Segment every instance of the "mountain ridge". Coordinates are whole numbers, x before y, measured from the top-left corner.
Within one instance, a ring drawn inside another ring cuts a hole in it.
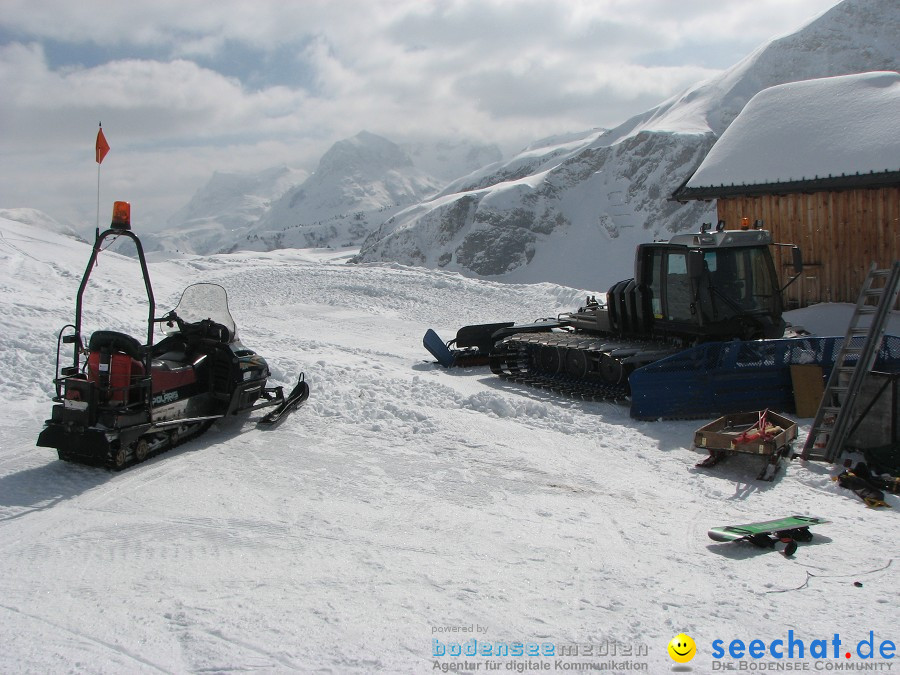
[[[286,247],[358,246],[373,227],[400,209],[435,193],[450,179],[500,157],[498,147],[460,139],[401,144],[367,131],[361,131],[355,136],[336,142],[320,159],[315,172],[309,173],[287,167],[275,167],[256,173],[216,172],[185,206],[168,219],[166,230],[148,235],[147,250],[205,254],[246,250],[268,250]]]
[[[713,205],[695,202],[682,205],[669,201],[670,195],[689,177],[718,138],[752,96],[767,87],[793,81],[876,70],[895,70],[900,62],[900,50],[893,36],[900,34],[900,6],[889,0],[845,0],[793,33],[772,39],[720,75],[699,83],[608,131],[584,134],[568,142],[529,150],[454,184],[455,194],[445,189],[437,199],[412,206],[387,220],[368,237],[353,262],[393,261],[413,265],[434,266],[475,276],[498,277],[510,282],[545,281],[585,288],[604,286],[631,274],[633,248],[639,243],[672,235],[716,218]]]

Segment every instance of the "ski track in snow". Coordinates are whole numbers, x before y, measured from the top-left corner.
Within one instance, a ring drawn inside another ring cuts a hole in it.
[[[708,471],[692,468],[704,456],[690,446],[694,431],[705,421],[636,422],[621,405],[573,401],[505,382],[483,369],[442,370],[432,364],[420,341],[427,326],[449,338],[459,325],[498,320],[529,321],[577,306],[584,292],[552,285],[510,286],[395,265],[352,266],[302,251],[191,258],[150,264],[159,313],[175,305],[185,285],[204,280],[225,285],[242,341],[270,362],[273,383],[289,386],[303,370],[312,388],[309,402],[274,429],[255,429],[256,416],[219,421],[207,434],[121,473],[63,463],[33,443],[49,410],[57,331],[70,320],[88,246],[0,219],[0,301],[7,317],[0,335],[0,389],[8,403],[0,424],[0,595],[0,670],[7,672],[432,672],[432,639],[465,641],[473,635],[432,632],[445,626],[483,625],[487,642],[647,645],[650,672],[669,672],[668,640],[684,631],[701,647],[693,672],[709,672],[712,639],[783,639],[789,629],[808,640],[840,634],[848,640],[896,638],[898,497],[887,497],[895,509],[874,511],[832,482],[830,467],[796,461],[773,484],[754,481],[760,460],[738,456]],[[91,281],[91,322],[141,335],[147,314],[135,262],[106,252]],[[714,544],[705,534],[711,526],[769,518],[795,511],[831,518],[793,560],[738,544]]]

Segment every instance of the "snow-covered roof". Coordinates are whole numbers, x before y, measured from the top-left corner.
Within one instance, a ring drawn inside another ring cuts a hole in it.
[[[821,190],[900,185],[900,75],[896,72],[870,72],[783,84],[766,89],[755,95],[721,136],[692,177],[674,195],[677,200],[698,199],[799,190]]]

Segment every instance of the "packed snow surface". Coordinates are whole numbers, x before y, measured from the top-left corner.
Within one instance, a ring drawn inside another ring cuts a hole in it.
[[[53,451],[33,445],[50,410],[58,330],[73,319],[74,297],[90,251],[87,245],[37,227],[0,219],[0,358],[4,411],[0,419],[0,659],[1,672],[252,672],[421,673],[488,669],[519,672],[546,664],[546,673],[613,661],[606,672],[671,672],[667,643],[683,631],[698,644],[692,672],[712,673],[725,662],[713,659],[713,640],[804,640],[828,640],[830,663],[864,664],[855,651],[860,640],[898,641],[898,497],[888,495],[892,509],[873,510],[831,480],[837,468],[796,460],[772,484],[755,481],[760,460],[741,455],[708,471],[693,468],[706,455],[692,447],[693,432],[710,420],[635,422],[621,405],[580,402],[510,384],[481,369],[444,370],[432,364],[420,341],[428,326],[449,338],[462,324],[501,320],[528,321],[578,306],[584,291],[550,284],[508,285],[400,265],[345,265],[339,252],[293,250],[173,259],[149,265],[160,311],[173,307],[185,285],[203,280],[225,286],[244,343],[264,355],[274,371],[270,383],[290,386],[303,370],[312,388],[309,402],[273,430],[255,428],[260,415],[222,420],[202,437],[120,473],[61,462]],[[148,311],[136,262],[107,250],[93,271],[84,325],[143,334]],[[830,519],[792,559],[743,544],[717,544],[706,536],[712,526],[762,520],[796,512]],[[479,645],[553,645],[557,656],[454,657],[476,639]],[[836,633],[853,659],[830,657]],[[811,420],[801,420],[800,445]],[[864,663],[893,664],[879,656]]]
[[[685,187],[691,188],[723,185],[750,185],[894,171],[900,171],[900,138],[895,130],[900,115],[900,75],[896,72],[874,72],[794,82],[771,87],[755,95],[723,134]]]

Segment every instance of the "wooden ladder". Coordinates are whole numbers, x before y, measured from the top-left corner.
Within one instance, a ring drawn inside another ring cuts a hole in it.
[[[834,462],[842,450],[851,428],[851,418],[857,396],[874,365],[885,333],[888,318],[900,292],[900,261],[895,261],[890,269],[877,269],[876,263],[872,262],[861,291],[845,337],[837,356],[818,410],[801,455],[805,459]],[[868,326],[860,326],[862,317],[872,317]],[[864,337],[862,344],[858,338]]]

